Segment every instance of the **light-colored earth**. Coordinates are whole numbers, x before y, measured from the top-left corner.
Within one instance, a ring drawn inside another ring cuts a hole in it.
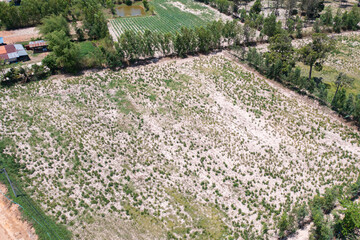
[[[7,190],[4,185],[0,184],[0,192],[1,190],[0,197],[0,240],[37,240],[38,238],[33,227],[29,223],[22,220],[21,218],[21,214],[17,205],[10,202],[10,200],[5,197],[2,193],[6,194]]]
[[[4,31],[0,31],[0,37],[2,37],[4,38],[4,42],[8,44],[11,44],[19,42],[29,41],[36,38],[40,37],[39,31],[34,27],[29,27],[31,28],[26,28],[14,30]]]

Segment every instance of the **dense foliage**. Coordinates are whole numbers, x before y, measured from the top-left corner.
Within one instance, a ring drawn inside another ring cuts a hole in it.
[[[68,21],[76,22],[77,21],[83,21],[83,29],[91,39],[97,39],[102,38],[108,34],[107,24],[102,11],[102,7],[107,7],[106,2],[101,0],[89,0],[85,1],[77,0],[22,0],[20,6],[15,6],[13,2],[9,3],[5,2],[0,2],[0,24],[4,26],[8,29],[13,29],[32,26],[35,26],[43,22],[50,21],[45,18],[52,15],[57,16],[63,16]],[[53,24],[61,24],[62,22],[57,23],[52,21]]]

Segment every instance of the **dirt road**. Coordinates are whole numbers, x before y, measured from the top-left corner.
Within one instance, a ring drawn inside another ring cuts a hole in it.
[[[33,227],[28,223],[21,219],[21,214],[18,208],[18,206],[10,202],[2,193],[6,193],[7,191],[6,187],[0,183],[0,240],[37,240],[38,238]]]

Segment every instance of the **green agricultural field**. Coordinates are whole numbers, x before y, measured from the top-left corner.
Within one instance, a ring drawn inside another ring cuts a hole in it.
[[[298,203],[308,202],[318,191],[323,193],[326,187],[351,181],[358,176],[360,169],[359,157],[360,153],[358,132],[346,126],[319,107],[269,83],[264,79],[247,70],[224,55],[219,54],[159,63],[117,71],[89,72],[83,76],[42,81],[0,89],[0,140],[3,144],[4,154],[11,154],[21,165],[18,172],[25,189],[47,214],[70,229],[75,239],[140,239],[238,239],[245,238],[253,233],[261,238],[276,238],[277,224],[282,212],[288,212]]]
[[[117,18],[110,20],[109,27],[110,27],[110,31],[114,37],[119,35],[126,30],[142,31],[142,32],[148,29],[152,31],[164,33],[178,31],[182,26],[191,27],[205,25],[211,21],[216,20],[222,17],[226,19],[226,16],[221,14],[205,5],[189,0],[178,0],[174,1],[166,0],[154,0],[150,3],[154,6],[156,14],[154,16]]]
[[[331,87],[329,91],[329,99],[332,99],[336,89],[335,82],[340,72],[342,72],[354,79],[353,85],[347,88],[346,87],[347,92],[356,95],[360,93],[360,34],[358,33],[345,34],[347,35],[337,37],[335,50],[329,55],[325,61],[323,69],[321,72],[313,71],[313,77],[322,77],[324,82],[329,84]],[[298,65],[301,67],[303,76],[308,76],[309,67],[299,63]]]

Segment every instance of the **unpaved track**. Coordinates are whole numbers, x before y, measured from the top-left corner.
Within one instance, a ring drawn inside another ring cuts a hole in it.
[[[17,205],[13,204],[5,197],[0,193],[0,240],[37,240],[38,238],[33,227],[29,223],[22,220],[21,218],[21,214],[19,210]],[[0,188],[1,192],[6,193],[7,191],[6,187],[0,183]]]

